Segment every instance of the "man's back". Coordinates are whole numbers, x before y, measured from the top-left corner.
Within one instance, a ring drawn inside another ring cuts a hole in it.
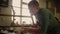
[[[51,13],[46,9],[42,9],[44,8],[40,9],[39,13],[35,15],[37,16],[36,17],[39,21],[39,25],[41,25],[42,32],[46,33],[49,26],[54,27],[58,25],[58,22],[57,21]]]

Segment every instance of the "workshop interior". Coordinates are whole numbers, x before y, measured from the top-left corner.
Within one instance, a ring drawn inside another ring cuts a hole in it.
[[[36,18],[33,14],[33,17],[29,11],[28,4],[30,1],[34,1],[32,0],[0,0],[0,33],[3,34],[10,33],[11,31],[11,34],[13,33],[18,34],[39,34],[40,32],[39,28],[36,21],[38,20]],[[50,12],[51,10],[51,12],[54,16],[55,18],[56,16],[56,19],[60,25],[60,1],[58,0],[36,0],[39,4],[40,9],[41,8],[45,8],[49,10]]]

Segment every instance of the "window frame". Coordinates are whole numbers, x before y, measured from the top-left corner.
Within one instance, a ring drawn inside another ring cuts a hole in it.
[[[31,18],[33,25],[34,23],[34,21],[32,16],[23,16],[22,13],[22,8],[23,10],[22,6],[23,4],[28,5],[27,3],[23,2],[23,0],[21,0],[21,4],[20,11],[20,17],[19,15],[20,19],[20,24],[22,21],[22,17]],[[26,9],[27,9],[27,8],[26,7]],[[13,16],[13,18],[14,18],[14,17]],[[14,22],[14,19],[13,20]]]

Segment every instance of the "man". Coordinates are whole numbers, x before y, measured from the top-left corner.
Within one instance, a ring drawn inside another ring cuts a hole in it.
[[[48,33],[49,34],[51,32],[49,30],[51,29],[53,31],[54,28],[55,30],[55,26],[58,26],[58,23],[54,16],[49,12],[49,10],[41,8],[39,8],[39,3],[36,1],[30,1],[28,5],[30,12],[33,16],[34,14],[36,18],[40,27],[41,27],[41,34],[47,34]],[[51,34],[52,34],[53,33],[51,33]]]

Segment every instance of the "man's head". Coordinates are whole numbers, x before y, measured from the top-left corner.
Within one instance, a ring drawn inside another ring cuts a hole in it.
[[[39,3],[36,1],[30,1],[28,5],[29,9],[31,14],[36,14],[39,10]]]

